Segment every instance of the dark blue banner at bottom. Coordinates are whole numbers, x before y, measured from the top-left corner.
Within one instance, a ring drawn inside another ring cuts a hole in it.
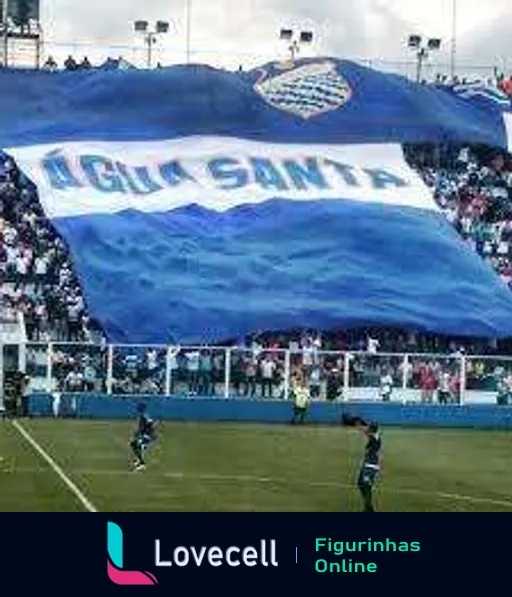
[[[228,594],[262,591],[283,592],[317,590],[394,591],[400,594],[410,591],[445,590],[452,586],[461,592],[473,590],[477,582],[490,580],[496,586],[509,580],[509,550],[504,548],[506,520],[491,514],[416,514],[387,514],[376,516],[349,514],[109,514],[80,515],[66,514],[0,515],[3,540],[0,544],[5,583],[15,582],[16,592],[49,590],[53,593],[96,594],[117,591],[121,594],[147,587],[145,594],[163,590],[168,594],[180,591],[191,595],[215,591]]]

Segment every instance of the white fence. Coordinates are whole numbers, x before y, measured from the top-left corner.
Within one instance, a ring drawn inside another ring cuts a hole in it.
[[[512,393],[512,357],[490,356],[450,356],[435,354],[398,354],[354,352],[330,352],[311,349],[303,350],[228,348],[202,346],[116,345],[65,343],[33,343],[3,344],[0,353],[0,371],[20,369],[31,377],[31,391],[57,392],[55,391],[103,393],[114,395],[137,394],[211,396],[226,398],[271,399],[289,399],[291,377],[301,371],[309,379],[314,399],[408,402],[432,402],[443,401],[457,403],[496,403],[498,397]],[[428,386],[424,373],[427,368],[433,372]],[[392,387],[390,396],[384,390],[388,384]]]

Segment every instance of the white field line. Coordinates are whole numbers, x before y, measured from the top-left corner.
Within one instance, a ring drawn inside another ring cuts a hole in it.
[[[281,485],[284,481],[274,478],[248,475],[200,474],[192,474],[180,472],[155,472],[145,471],[141,473],[136,473],[131,471],[86,469],[78,469],[73,471],[75,474],[87,476],[118,476],[122,477],[138,475],[148,476],[154,478],[187,479],[208,482],[246,482],[251,483]],[[379,488],[378,492],[394,494],[408,494],[435,497],[448,500],[495,505],[512,509],[512,501],[502,500],[491,498],[470,496],[453,493],[439,492],[430,492],[416,489],[399,488],[395,489]],[[355,485],[327,481],[325,482],[315,482],[301,483],[299,485],[316,488],[325,488],[351,490],[355,490]],[[41,470],[25,468],[18,469],[14,468],[4,470],[0,469],[0,473],[25,473],[30,474],[43,472]]]
[[[30,445],[48,465],[63,482],[74,495],[85,509],[87,512],[96,512],[98,511],[88,498],[84,494],[66,474],[62,469],[55,461],[40,445],[26,429],[17,421],[13,419],[12,425],[18,432]]]

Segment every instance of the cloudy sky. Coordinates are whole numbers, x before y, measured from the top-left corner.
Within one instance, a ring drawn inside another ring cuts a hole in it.
[[[250,67],[283,55],[284,49],[276,39],[281,26],[314,30],[317,42],[306,52],[315,54],[374,59],[376,65],[404,69],[411,56],[404,44],[409,32],[443,38],[445,49],[436,56],[436,62],[448,63],[452,25],[453,1],[457,1],[458,62],[480,74],[484,67],[495,65],[500,69],[512,71],[512,0],[287,0],[189,0],[191,7],[191,36],[192,60],[235,69],[239,64]],[[186,0],[89,0],[85,3],[74,0],[42,0],[47,52],[60,57],[70,51],[79,56],[87,53],[96,61],[107,55],[122,56],[141,65],[145,62],[144,45],[132,31],[132,22],[137,19],[171,21],[171,34],[162,38],[155,53],[155,59],[167,63],[186,62]]]

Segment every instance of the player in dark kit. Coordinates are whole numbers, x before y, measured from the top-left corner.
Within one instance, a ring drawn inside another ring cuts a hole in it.
[[[351,417],[347,415],[343,415],[342,420],[342,424],[349,426],[354,426],[362,430],[367,438],[364,455],[363,462],[360,470],[357,484],[363,500],[364,508],[363,512],[375,512],[373,504],[373,487],[380,470],[380,463],[382,443],[378,425],[375,423],[368,423],[359,417]]]
[[[145,453],[148,447],[156,439],[155,422],[146,415],[146,404],[139,404],[137,408],[138,414],[137,427],[133,437],[130,443],[130,447],[136,459],[134,465],[137,471],[145,469]]]

